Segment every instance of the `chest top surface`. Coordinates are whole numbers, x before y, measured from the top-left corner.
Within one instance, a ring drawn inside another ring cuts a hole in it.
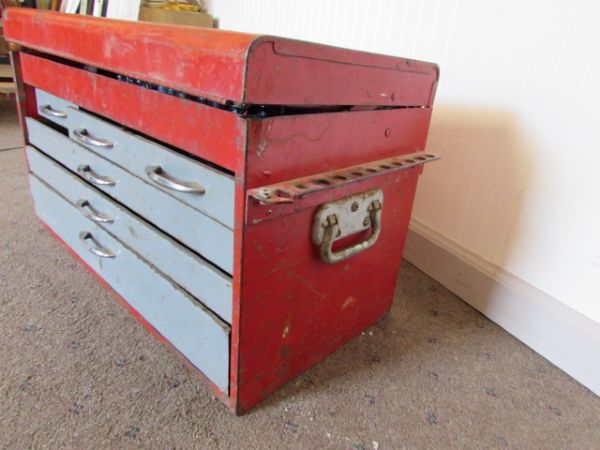
[[[5,11],[3,19],[6,39],[49,58],[57,58],[145,81],[224,104],[247,105],[284,105],[307,106],[342,105],[365,106],[432,106],[439,70],[436,64],[275,37],[193,27],[116,20],[13,7]]]

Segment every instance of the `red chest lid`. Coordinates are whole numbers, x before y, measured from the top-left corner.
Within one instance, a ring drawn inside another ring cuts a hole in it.
[[[195,95],[222,103],[229,102],[236,104],[317,106],[330,105],[379,106],[428,106],[432,104],[439,72],[435,64],[281,38],[202,28],[116,20],[21,8],[12,8],[4,11],[3,21],[5,38],[26,48]]]

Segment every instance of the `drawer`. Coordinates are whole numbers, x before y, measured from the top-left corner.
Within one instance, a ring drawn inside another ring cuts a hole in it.
[[[201,301],[224,320],[231,324],[232,306],[232,283],[230,278],[178,243],[116,203],[108,197],[87,184],[33,147],[27,146],[27,154],[30,170],[78,208],[79,212],[113,235],[138,254]]]
[[[68,123],[69,134],[72,139],[178,199],[229,227],[234,228],[234,212],[233,214],[235,182],[233,177],[142,137],[70,106],[67,113],[69,118]],[[169,120],[168,114],[165,114],[165,120]]]
[[[232,274],[233,256],[233,231],[225,226],[161,190],[156,188],[106,159],[78,144],[62,134],[42,124],[34,119],[26,117],[30,143],[100,189],[128,207],[168,234],[189,247],[227,272]]]
[[[81,215],[76,208],[36,176],[31,174],[30,180],[32,193],[37,214],[71,249],[121,296],[149,323],[195,366],[223,391],[227,393],[229,365],[229,340],[230,328],[201,304],[118,240],[91,221]],[[96,255],[105,253],[106,257]]]
[[[41,116],[67,128],[69,127],[70,119],[70,112],[68,108],[78,108],[75,104],[36,88],[35,91],[37,107],[38,107],[38,112]]]

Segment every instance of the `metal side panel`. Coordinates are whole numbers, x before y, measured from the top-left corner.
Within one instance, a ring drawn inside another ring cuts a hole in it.
[[[87,184],[33,147],[27,145],[27,154],[30,170],[57,191],[70,202],[78,207],[79,212],[108,231],[197,298],[227,322],[232,323],[232,280],[180,244],[165,235]]]
[[[69,110],[66,108],[77,108],[77,106],[70,102],[61,98],[57,97],[42,90],[35,88],[35,93],[38,111],[41,116],[52,121],[61,126],[68,128],[70,124],[71,115]]]
[[[90,176],[96,179],[95,186],[115,199],[121,202],[156,226],[216,264],[228,273],[232,273],[233,259],[233,231],[173,197],[156,188],[102,157],[69,139],[69,138],[31,118],[26,117],[30,142],[43,152],[59,162],[91,183]],[[90,171],[81,171],[86,165]]]
[[[144,180],[233,229],[234,190],[235,182],[233,177],[171,150],[92,115],[71,107],[67,112],[69,119],[68,125],[70,137],[87,148],[114,162]],[[152,112],[140,112],[140,114],[152,114]]]
[[[194,365],[225,393],[228,389],[229,351],[229,334],[230,328],[175,284],[149,265],[138,255],[92,222],[81,215],[74,206],[69,203],[50,187],[32,174],[30,178],[31,189],[37,213],[44,222],[147,321]],[[102,257],[90,252],[95,249],[99,253],[112,254],[114,257]],[[87,240],[82,239],[81,232],[89,234]]]

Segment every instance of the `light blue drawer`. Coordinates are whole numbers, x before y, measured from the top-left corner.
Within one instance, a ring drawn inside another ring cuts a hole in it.
[[[35,90],[37,106],[38,106],[38,111],[41,116],[69,129],[72,108],[77,108],[77,106],[68,101],[36,88]]]
[[[68,124],[70,138],[74,140],[169,194],[231,228],[234,226],[234,198],[235,182],[233,177],[172,150],[87,113],[69,106],[67,113],[69,117]]]
[[[224,392],[228,392],[229,366],[229,341],[230,327],[164,275],[145,261],[142,257],[91,221],[81,215],[76,208],[49,186],[31,174],[30,183],[37,214],[50,228],[167,340]],[[92,252],[106,255],[111,257],[98,256]]]
[[[231,323],[232,307],[232,283],[230,278],[166,235],[137,217],[89,185],[31,146],[27,146],[27,154],[30,170],[57,191],[70,202],[78,207],[79,212],[108,231],[201,301],[228,323]]]
[[[108,160],[78,144],[62,134],[29,117],[26,118],[30,143],[101,190],[128,207],[168,234],[189,247],[230,274],[233,266],[233,231],[221,223],[214,220],[176,198],[151,185]]]

